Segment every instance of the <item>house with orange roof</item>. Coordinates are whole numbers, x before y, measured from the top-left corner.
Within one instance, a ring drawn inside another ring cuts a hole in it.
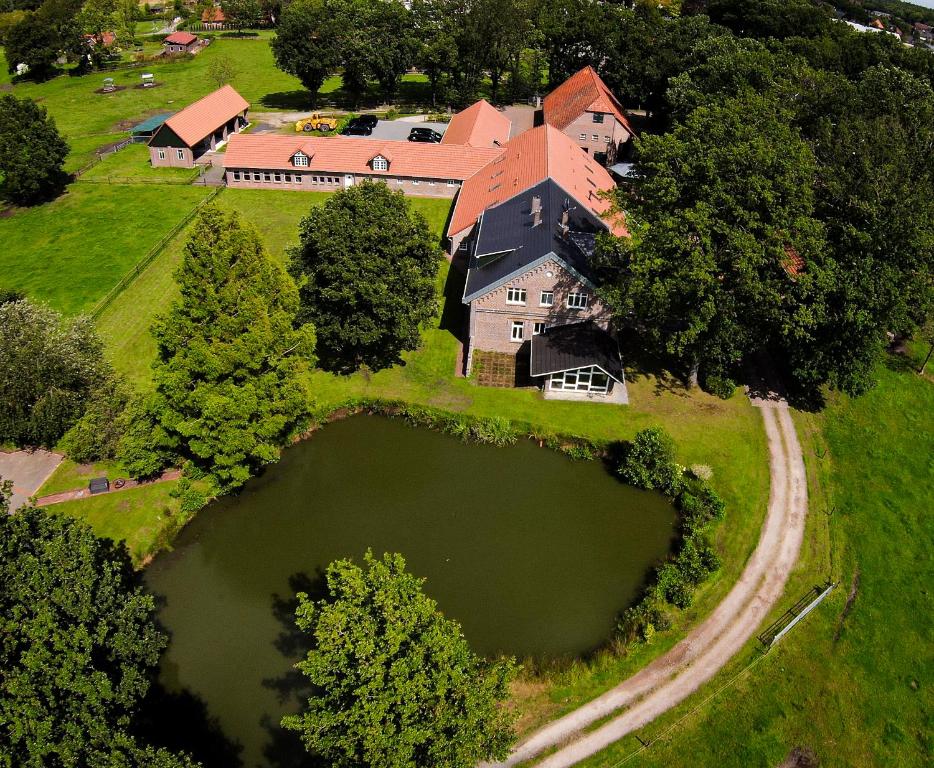
[[[216,149],[218,145],[240,131],[248,122],[249,103],[230,85],[225,85],[173,115],[163,123],[149,141],[150,158],[153,167],[177,167],[192,168],[196,160],[206,152]]]
[[[598,162],[608,166],[615,163],[623,146],[634,134],[621,104],[592,67],[588,66],[573,75],[544,98],[542,115],[545,124],[553,126],[565,134]]]
[[[213,6],[202,11],[201,21],[204,28],[210,30],[223,29],[227,21],[226,16],[223,10],[220,6]]]
[[[224,157],[226,184],[235,188],[263,188],[330,191],[355,185],[364,181],[383,181],[391,188],[415,196],[452,198],[464,182],[504,150],[493,147],[487,149],[455,144],[425,144],[340,136],[330,137],[312,137],[273,134],[232,135]]]
[[[508,118],[485,100],[481,100],[453,116],[441,140],[441,144],[456,144],[474,147],[488,148],[502,146],[509,140],[512,123]]]
[[[200,45],[200,41],[197,36],[189,32],[182,31],[178,31],[169,35],[163,40],[164,54],[169,55],[185,53],[194,53]]]

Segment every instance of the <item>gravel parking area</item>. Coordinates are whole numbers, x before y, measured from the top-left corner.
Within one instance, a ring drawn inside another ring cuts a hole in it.
[[[443,134],[447,127],[446,123],[425,122],[393,121],[380,120],[375,127],[371,135],[365,138],[384,140],[402,141],[406,141],[412,128],[422,127],[431,129]]]
[[[20,451],[8,453],[0,452],[0,478],[13,481],[13,493],[10,506],[10,512],[14,512],[28,500],[41,486],[57,467],[62,459],[61,455],[42,450],[37,450],[32,452]]]

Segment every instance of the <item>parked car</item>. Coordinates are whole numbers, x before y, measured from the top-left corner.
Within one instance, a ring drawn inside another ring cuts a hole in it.
[[[372,127],[368,125],[357,123],[355,121],[351,121],[341,132],[342,135],[349,136],[368,136],[372,134]]]
[[[411,129],[408,139],[410,141],[428,143],[439,143],[443,136],[438,132],[432,129],[415,127]]]
[[[349,123],[354,124],[366,125],[371,128],[371,129],[377,125],[378,119],[375,115],[369,114],[364,114],[352,119]]]

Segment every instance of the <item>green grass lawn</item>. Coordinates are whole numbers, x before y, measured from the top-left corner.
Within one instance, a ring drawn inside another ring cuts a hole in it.
[[[198,177],[199,169],[151,167],[149,149],[145,144],[131,144],[121,150],[106,156],[82,175],[78,183],[94,182],[129,183],[135,184],[150,183],[188,183]]]
[[[13,92],[19,96],[28,96],[41,102],[55,118],[59,128],[73,147],[66,168],[72,171],[86,164],[93,156],[94,149],[124,136],[129,125],[157,112],[176,111],[215,89],[218,85],[207,75],[211,60],[224,57],[231,60],[236,72],[231,84],[257,109],[261,109],[265,100],[270,108],[276,108],[276,100],[302,89],[298,80],[278,70],[274,65],[268,40],[219,38],[195,57],[170,63],[154,62],[143,67],[90,74],[78,77],[63,75],[45,83],[22,82],[15,85]],[[153,73],[161,86],[147,89],[135,88],[143,71]],[[117,86],[126,86],[125,90],[109,94],[94,93],[102,86],[104,77],[113,77]]]
[[[689,765],[745,768],[778,766],[795,747],[812,751],[822,767],[929,766],[933,758],[931,650],[934,633],[931,553],[934,548],[934,382],[920,378],[894,357],[879,373],[879,386],[859,399],[835,396],[821,415],[796,414],[796,422],[804,444],[810,477],[811,509],[801,561],[783,600],[783,610],[811,586],[829,577],[840,584],[821,607],[739,679],[706,704],[702,701],[762,654],[752,644],[720,676],[682,706],[636,734],[645,742],[656,742],[626,765],[653,766]],[[634,735],[582,765],[592,768],[615,768],[641,747]]]
[[[152,551],[152,547],[162,531],[171,525],[173,516],[179,515],[179,501],[170,495],[178,480],[145,485],[130,489],[57,504],[47,507],[49,511],[69,515],[87,522],[99,536],[125,542],[135,563],[141,564]]]
[[[13,215],[0,219],[0,288],[23,290],[29,297],[42,301],[67,314],[89,311],[98,300],[211,190],[200,187],[147,185],[125,186],[101,184],[73,184],[67,193],[49,204],[16,211]]]
[[[90,464],[79,464],[69,459],[65,458],[41,487],[37,493],[39,497],[87,487],[88,482],[94,477],[106,477],[112,481],[118,478],[128,478],[129,474],[118,462],[112,461],[97,462]]]

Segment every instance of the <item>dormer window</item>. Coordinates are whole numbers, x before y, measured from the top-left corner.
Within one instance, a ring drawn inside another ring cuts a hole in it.
[[[389,162],[388,159],[381,155],[377,155],[372,159],[371,164],[374,171],[388,171]]]
[[[309,157],[301,152],[297,152],[293,157],[293,162],[294,166],[299,167],[309,167]]]

